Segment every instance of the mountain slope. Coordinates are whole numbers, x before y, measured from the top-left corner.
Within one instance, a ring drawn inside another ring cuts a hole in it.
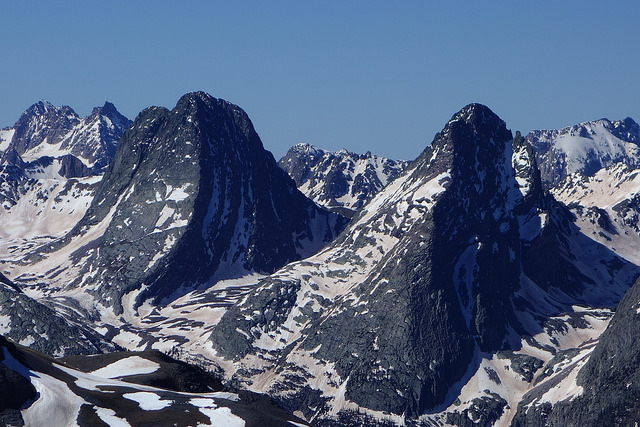
[[[395,161],[368,153],[361,155],[342,150],[335,152],[329,152],[308,144],[303,143],[293,146],[277,164],[292,177],[301,191],[308,197],[328,209],[350,217],[357,211],[386,185],[401,174],[409,162],[404,161]]]
[[[101,175],[113,159],[118,140],[132,122],[123,116],[109,103],[94,109],[91,115],[81,120],[70,107],[57,107],[45,101],[41,101],[28,108],[13,127],[0,131],[0,226],[0,255],[6,260],[13,257],[16,252],[62,235],[69,231],[85,213]]]
[[[105,175],[85,216],[67,236],[31,254],[29,269],[34,279],[47,281],[65,288],[81,288],[117,314],[122,312],[121,297],[134,290],[141,291],[136,300],[139,306],[147,297],[158,301],[174,299],[190,290],[210,286],[219,280],[238,277],[254,272],[269,273],[289,262],[312,254],[336,236],[346,223],[346,219],[322,210],[296,190],[294,182],[277,165],[271,154],[265,150],[247,115],[237,106],[198,91],[183,96],[172,111],[157,106],[144,110],[121,139],[114,162]],[[29,280],[24,273],[20,279]]]
[[[530,391],[519,405],[517,414],[514,420],[513,426],[537,426],[541,425],[554,426],[622,426],[633,425],[640,417],[640,348],[636,338],[640,325],[640,280],[629,291],[621,301],[609,325],[600,338],[598,343],[590,354],[587,361],[571,366],[570,378],[562,378],[561,382],[553,385],[563,388],[562,382],[570,383],[564,387],[573,387],[577,392],[573,398],[559,401],[545,401],[544,396],[551,388],[547,385],[539,386]]]
[[[100,335],[86,325],[70,322],[61,314],[24,294],[16,285],[0,273],[0,334],[10,338],[15,341],[34,349],[51,355],[60,356],[78,354],[93,354],[114,350],[115,346],[107,341]]]

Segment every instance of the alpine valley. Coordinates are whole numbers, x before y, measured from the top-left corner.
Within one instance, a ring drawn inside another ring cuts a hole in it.
[[[40,101],[25,111],[14,126],[0,130],[0,425],[125,425],[504,426],[625,426],[640,421],[640,188],[640,126],[631,119],[590,121],[564,129],[515,133],[488,107],[471,103],[459,111],[412,162],[296,144],[279,162],[264,147],[247,114],[240,107],[202,92],[184,94],[173,109],[149,106],[132,122],[107,102],[83,119],[71,109]]]

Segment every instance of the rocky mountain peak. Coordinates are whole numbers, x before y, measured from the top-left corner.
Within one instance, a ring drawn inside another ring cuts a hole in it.
[[[635,120],[630,117],[628,117],[621,121],[616,121],[612,123],[612,132],[620,139],[640,144],[640,126]]]
[[[106,102],[103,106],[94,108],[91,114],[82,120],[67,136],[61,145],[61,150],[66,151],[80,159],[96,173],[104,172],[115,156],[116,147],[122,135],[132,122],[118,111],[113,104]]]
[[[320,205],[332,211],[351,217],[391,181],[401,175],[409,163],[405,161],[388,159],[368,152],[364,154],[357,154],[344,149],[334,152],[325,150],[307,143],[299,143],[290,148],[288,152],[278,162],[279,167],[286,171],[294,180],[299,189],[306,195]]]
[[[115,155],[115,148],[121,136],[130,125],[131,121],[118,112],[114,105],[108,102],[101,107],[96,107],[88,117],[81,118],[69,106],[55,106],[47,101],[39,101],[25,111],[12,129],[6,131],[12,136],[6,147],[5,152],[13,150],[27,162],[35,161],[44,156],[60,158],[70,154],[84,164],[85,174],[102,174]]]
[[[432,145],[438,146],[441,142],[450,141],[460,156],[468,155],[472,151],[469,151],[469,147],[484,151],[494,144],[497,149],[501,149],[505,141],[512,140],[512,134],[507,128],[505,122],[501,119],[490,109],[482,104],[472,103],[462,109],[452,117],[440,134],[440,139],[437,135]],[[483,147],[477,147],[479,143]]]
[[[119,113],[116,108],[115,105],[110,102],[106,101],[102,107],[93,107],[91,115],[103,114],[106,115],[112,115],[118,113]]]
[[[263,148],[262,143],[246,113],[235,105],[202,92],[185,94],[172,110],[160,107],[146,108],[124,134],[117,149],[113,163],[107,171],[86,214],[70,234],[51,247],[53,251],[72,251],[68,243],[83,236],[86,250],[73,252],[72,261],[82,254],[85,260],[67,279],[75,286],[88,286],[99,301],[118,312],[122,310],[120,302],[123,293],[144,288],[144,296],[161,300],[179,292],[212,284],[221,279],[236,278],[251,272],[269,273],[289,262],[310,255],[321,248],[344,228],[347,219],[321,209],[296,189],[295,184],[277,165],[272,155]],[[120,265],[124,255],[129,261],[124,268]]]
[[[47,101],[40,101],[27,109],[21,116],[14,126],[15,130],[11,145],[21,156],[28,150],[40,144],[45,141],[50,144],[54,144],[58,142],[75,126],[80,122],[80,119],[73,109],[67,106],[56,107]]]

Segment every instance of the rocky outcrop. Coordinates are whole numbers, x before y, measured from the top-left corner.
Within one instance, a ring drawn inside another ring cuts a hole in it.
[[[26,295],[12,282],[3,275],[0,275],[0,331],[4,336],[24,345],[46,354],[57,356],[80,354],[94,354],[106,351],[113,351],[116,347],[86,325],[69,321],[54,309],[34,300]]]
[[[22,409],[38,397],[38,393],[27,377],[13,369],[10,368],[11,362],[7,358],[7,354],[11,357],[10,349],[15,347],[2,336],[0,336],[0,423],[7,426],[24,426],[25,422],[20,411]]]

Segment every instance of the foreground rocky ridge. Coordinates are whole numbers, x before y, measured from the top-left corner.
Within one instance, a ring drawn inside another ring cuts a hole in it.
[[[246,392],[225,389],[218,379],[210,373],[174,360],[158,352],[116,353],[94,357],[71,357],[56,359],[12,343],[0,335],[0,398],[0,424],[18,426],[52,425],[59,426],[133,425],[216,426],[276,426],[305,425],[303,421],[285,412],[265,397]]]

